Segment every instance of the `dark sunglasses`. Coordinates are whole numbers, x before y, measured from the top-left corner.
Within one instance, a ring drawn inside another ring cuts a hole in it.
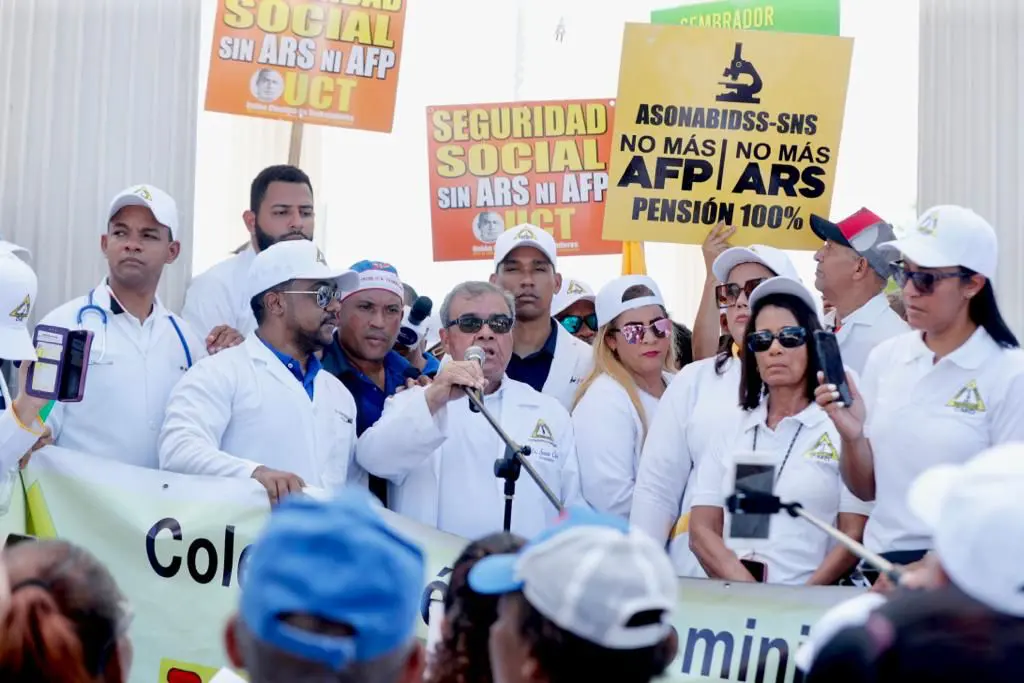
[[[614,332],[621,332],[627,344],[634,345],[642,342],[648,329],[652,332],[656,338],[660,339],[664,338],[673,331],[672,321],[666,317],[655,321],[649,324],[637,323],[629,323],[612,330]]]
[[[902,290],[908,281],[912,281],[916,290],[923,295],[933,294],[938,281],[953,278],[967,278],[971,275],[961,269],[955,272],[939,273],[928,271],[908,271],[904,262],[899,261],[891,263],[894,279]]]
[[[337,288],[327,285],[323,285],[314,290],[292,290],[282,291],[283,294],[311,294],[316,296],[316,302],[319,307],[326,308],[331,302],[339,300],[343,294]]]
[[[503,314],[495,314],[486,319],[470,314],[465,314],[456,319],[446,322],[445,327],[449,328],[457,325],[461,332],[469,334],[474,334],[480,331],[485,323],[496,334],[507,334],[512,328],[515,320],[510,316]]]
[[[559,321],[568,332],[575,334],[581,329],[584,324],[591,330],[596,332],[598,328],[596,314],[589,314],[585,316],[572,315],[566,316]]]
[[[741,292],[745,294],[748,299],[756,287],[763,282],[766,278],[754,278],[745,282],[741,285],[734,283],[723,284],[716,286],[715,291],[716,300],[719,308],[725,308],[735,306]]]
[[[780,329],[777,334],[767,330],[763,330],[752,333],[747,336],[747,346],[750,351],[757,353],[765,352],[769,350],[773,343],[777,338],[782,348],[791,349],[803,346],[807,340],[807,333],[805,328],[797,326],[788,326]]]

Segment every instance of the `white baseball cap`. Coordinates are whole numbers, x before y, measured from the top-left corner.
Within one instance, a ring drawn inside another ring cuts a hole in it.
[[[781,276],[776,276],[763,281],[754,289],[749,298],[748,305],[752,311],[758,302],[768,296],[776,294],[785,294],[797,297],[805,303],[820,319],[820,313],[817,300],[807,287],[800,281],[789,277]]]
[[[493,555],[479,561],[470,571],[469,584],[477,593],[495,595],[521,591],[530,605],[558,626],[585,640],[609,649],[637,649],[655,646],[671,633],[671,615],[676,606],[678,581],[667,553],[644,532],[598,520],[601,514],[581,511],[579,515],[596,520],[573,523],[573,513],[557,526],[542,533],[515,555]],[[634,615],[648,611],[661,612],[659,618],[652,623],[631,625]]]
[[[537,249],[545,255],[555,268],[556,262],[556,246],[553,236],[547,231],[537,226],[529,224],[520,224],[503,232],[497,239],[494,249],[494,266],[500,265],[514,249],[522,247],[532,247]]]
[[[11,254],[17,256],[27,262],[31,259],[31,252],[27,249],[17,244],[0,239],[0,255],[6,255]]]
[[[26,324],[35,301],[38,289],[37,276],[29,265],[23,261],[12,251],[0,252],[0,358],[17,361],[26,360],[35,360],[37,356],[36,351]]]
[[[1024,575],[1021,571],[1024,553],[1024,443],[1007,443],[989,449],[960,465],[945,464],[928,469],[913,482],[908,492],[908,507],[931,531],[935,548],[944,571],[955,585],[968,595],[1001,613],[1024,618]]]
[[[395,294],[403,302],[405,291],[396,268],[388,263],[378,261],[364,260],[351,265],[350,270],[358,275],[358,286],[351,291],[346,292],[346,297],[358,291],[381,290]]]
[[[915,228],[907,231],[901,238],[879,245],[880,247],[898,251],[922,268],[937,268],[958,266],[972,270],[993,281],[996,276],[998,257],[998,242],[995,230],[986,220],[969,209],[953,205],[940,205],[927,210],[919,219]]]
[[[252,298],[276,286],[288,281],[296,279],[334,282],[337,288],[342,291],[350,291],[359,287],[359,276],[354,271],[343,269],[334,269],[328,266],[322,252],[311,240],[287,240],[276,243],[255,256],[249,270],[249,289],[248,298]]]
[[[595,310],[599,327],[608,324],[623,312],[649,305],[658,305],[664,308],[664,301],[657,285],[652,278],[642,275],[626,275],[613,280],[600,289],[596,301]],[[642,286],[651,290],[654,295],[639,297],[624,302],[623,298],[626,291],[633,286]]]
[[[578,301],[584,300],[595,302],[596,298],[594,290],[586,283],[580,280],[568,279],[563,278],[563,286],[555,295],[552,302],[551,311],[552,316],[556,316]]]
[[[724,283],[728,281],[729,274],[734,267],[744,263],[755,263],[763,265],[778,276],[785,276],[797,281],[801,279],[795,267],[785,252],[779,249],[765,245],[752,245],[748,247],[732,247],[722,252],[713,262],[712,271],[718,281]]]
[[[175,201],[164,191],[152,185],[146,184],[139,184],[126,189],[117,194],[111,202],[107,217],[108,223],[120,209],[129,206],[142,206],[148,208],[159,223],[169,229],[176,238],[179,225],[178,220],[178,213]],[[108,226],[104,225],[104,233]]]

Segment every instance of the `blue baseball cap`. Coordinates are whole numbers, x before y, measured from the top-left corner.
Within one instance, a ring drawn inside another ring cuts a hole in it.
[[[253,545],[248,559],[240,609],[241,619],[257,639],[299,658],[341,671],[353,663],[372,660],[390,652],[413,638],[425,573],[424,557],[420,548],[394,531],[375,510],[375,504],[367,491],[350,487],[328,502],[320,502],[300,496],[290,497],[274,510],[262,535]],[[351,626],[353,633],[347,636],[314,633],[294,627],[281,618],[286,615],[310,615],[326,621]]]
[[[625,520],[587,510],[573,509],[557,524],[539,535],[515,555],[493,555],[480,560],[469,572],[469,585],[476,593],[497,595],[520,592],[531,606],[559,627],[603,648],[623,650],[651,647],[663,641],[671,631],[671,622],[677,599],[678,581],[665,549],[641,531],[630,531]],[[656,620],[637,621],[635,617],[641,613],[658,615]]]

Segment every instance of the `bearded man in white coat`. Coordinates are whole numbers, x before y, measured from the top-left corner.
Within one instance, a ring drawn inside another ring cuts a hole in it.
[[[241,345],[226,349],[196,365],[176,386],[169,401],[160,439],[160,468],[181,473],[256,479],[266,488],[272,503],[306,485],[335,490],[348,483],[366,483],[365,475],[354,462],[356,408],[353,397],[338,379],[323,371],[315,353],[333,341],[342,290],[353,290],[359,283],[354,272],[329,268],[318,248],[308,240],[275,243],[255,256],[249,275],[249,299],[258,327]]]
[[[477,538],[502,529],[504,512],[503,480],[494,476],[494,461],[505,456],[505,445],[482,414],[472,412],[464,388],[481,389],[484,405],[513,440],[530,448],[529,461],[564,505],[583,505],[574,435],[568,412],[557,400],[505,375],[513,344],[514,306],[512,296],[487,282],[466,282],[455,287],[441,305],[441,336],[450,354],[431,385],[406,390],[388,399],[381,418],[360,436],[356,453],[357,462],[370,473],[389,481],[388,500],[392,510],[441,530],[467,538]],[[517,481],[510,530],[527,538],[535,535],[557,518],[558,511],[524,470]],[[471,346],[481,347],[485,354],[484,363],[460,360]]]
[[[494,260],[495,270],[489,281],[514,296],[516,325],[513,331],[513,348],[507,370],[508,376],[558,400],[567,410],[571,410],[575,395],[583,379],[588,375],[593,363],[593,351],[589,345],[575,337],[552,317],[551,307],[555,292],[560,291],[562,278],[557,271],[555,240],[550,233],[534,225],[522,224],[502,233],[495,244]]]

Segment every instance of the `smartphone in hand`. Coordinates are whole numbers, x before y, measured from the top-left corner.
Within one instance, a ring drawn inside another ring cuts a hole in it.
[[[814,332],[816,351],[819,364],[825,377],[825,382],[836,386],[839,393],[839,398],[846,406],[850,406],[854,401],[846,376],[845,367],[843,363],[837,339],[833,333],[821,330]]]

